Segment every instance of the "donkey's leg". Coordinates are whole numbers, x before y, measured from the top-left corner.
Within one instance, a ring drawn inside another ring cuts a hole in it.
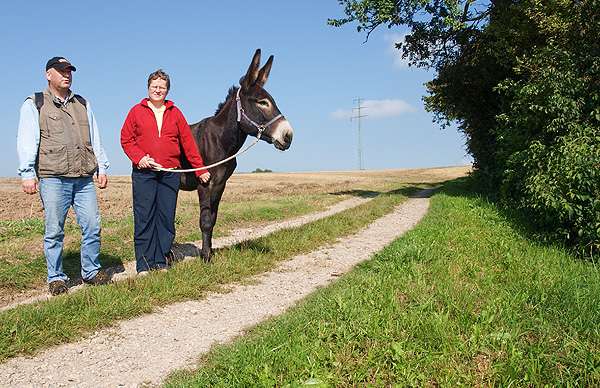
[[[210,237],[206,243],[209,247],[208,256],[203,256],[205,262],[209,262],[211,258],[212,254],[212,236],[214,227],[216,223],[218,213],[218,209],[221,198],[225,188],[224,184],[219,190],[215,190],[211,192],[210,212],[210,218],[206,221],[208,225],[206,234],[203,229],[203,237],[208,234]],[[203,247],[205,246],[205,242],[203,242]]]
[[[219,204],[226,185],[223,184],[218,187],[211,190],[207,189],[198,189],[201,204],[200,221],[200,227],[202,232],[203,240],[201,255],[205,262],[210,262],[212,254],[212,236],[217,217]]]
[[[212,219],[211,212],[210,208],[204,208],[201,210],[200,221],[200,226],[202,233],[202,243],[201,256],[205,262],[210,262],[212,254],[212,237],[213,229],[214,225],[211,220]]]
[[[199,224],[202,234],[202,243],[201,256],[205,262],[209,262],[212,254],[212,235],[214,224],[212,221],[210,201],[210,196],[208,188],[201,185],[198,188],[200,211]]]

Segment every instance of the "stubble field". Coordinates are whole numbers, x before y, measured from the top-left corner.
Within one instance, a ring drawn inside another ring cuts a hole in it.
[[[227,183],[227,187],[223,196],[222,203],[244,202],[279,199],[291,196],[341,193],[362,190],[385,191],[396,188],[398,184],[433,182],[441,182],[464,175],[472,168],[468,167],[446,167],[444,168],[412,169],[323,172],[268,173],[252,173],[234,174]],[[21,221],[34,218],[43,218],[43,208],[39,195],[27,195],[22,191],[19,178],[0,178],[0,221]],[[131,177],[126,175],[109,176],[109,184],[105,190],[97,190],[100,210],[103,218],[117,218],[132,214],[131,191]],[[179,202],[197,201],[197,193],[180,191]]]

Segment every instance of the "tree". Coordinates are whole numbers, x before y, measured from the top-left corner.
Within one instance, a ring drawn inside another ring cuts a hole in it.
[[[495,13],[504,9],[513,2],[509,0],[495,0],[484,5],[474,6],[475,0],[460,1],[442,0],[425,1],[415,0],[338,0],[340,4],[344,6],[345,18],[339,19],[329,19],[328,24],[338,27],[353,22],[358,22],[357,32],[366,32],[367,38],[378,27],[384,25],[390,28],[397,26],[407,26],[412,32],[405,37],[405,42],[397,42],[396,47],[402,51],[403,58],[408,60],[410,65],[438,70],[461,55],[462,51],[485,26],[489,20]]]
[[[536,26],[546,37],[546,44],[538,46],[526,56],[519,58],[515,71],[519,77],[504,80],[498,88],[510,103],[498,118],[498,133],[503,141],[497,157],[506,160],[501,189],[504,198],[517,202],[535,227],[550,240],[563,239],[570,244],[585,248],[588,252],[600,246],[600,103],[600,10],[596,1],[534,1],[527,11],[530,23]]]
[[[370,34],[377,26],[385,25],[389,28],[404,25],[412,30],[397,46],[412,65],[434,69],[437,75],[427,84],[428,96],[424,97],[426,107],[443,126],[451,122],[457,123],[466,140],[467,148],[475,163],[474,182],[507,205],[519,207],[541,234],[551,239],[563,238],[568,242],[589,250],[600,246],[600,138],[597,131],[600,126],[600,7],[597,0],[547,0],[493,1],[476,7],[472,1],[366,0],[339,0],[345,7],[346,18],[328,21],[331,25],[338,26],[358,21],[358,30]]]
[[[497,146],[494,137],[489,131],[494,125],[501,103],[494,89],[512,70],[513,65],[502,52],[501,48],[490,48],[489,44],[495,41],[493,34],[486,34],[487,26],[500,18],[513,2],[509,0],[495,0],[475,6],[473,0],[462,1],[438,0],[429,1],[415,0],[338,0],[344,7],[346,18],[329,20],[329,24],[338,27],[351,22],[358,22],[357,31],[367,33],[367,39],[374,29],[383,25],[388,27],[405,26],[411,30],[403,42],[398,42],[396,46],[410,65],[432,69],[437,72],[438,77],[427,84],[429,96],[425,98],[426,109],[434,114],[434,119],[444,126],[454,121],[465,135],[467,150],[473,157],[478,173],[498,171],[497,164],[489,151]]]

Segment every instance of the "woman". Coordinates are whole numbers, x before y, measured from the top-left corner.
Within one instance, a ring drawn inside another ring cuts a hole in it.
[[[174,169],[179,167],[180,150],[184,151],[186,157],[194,168],[204,168],[203,162],[188,125],[182,113],[170,100],[165,100],[170,88],[170,78],[161,68],[149,75],[148,82],[148,96],[131,109],[121,131],[121,144],[124,151],[133,163],[132,182],[134,217],[134,243],[138,274],[142,275],[153,269],[169,268],[173,258],[171,248],[175,235],[175,213],[181,173],[160,171],[155,168]],[[196,172],[200,181],[205,184],[210,178],[210,174],[205,168]]]

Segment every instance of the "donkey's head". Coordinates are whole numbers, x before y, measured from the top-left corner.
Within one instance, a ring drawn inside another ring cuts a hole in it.
[[[263,68],[259,70],[261,53],[259,48],[255,53],[253,59],[245,76],[240,79],[240,88],[237,95],[238,121],[245,121],[242,126],[249,135],[258,136],[269,143],[273,144],[277,149],[285,150],[290,147],[293,135],[292,129],[289,123],[283,116],[277,107],[273,98],[263,87],[267,80],[272,66],[273,56],[270,56]]]

